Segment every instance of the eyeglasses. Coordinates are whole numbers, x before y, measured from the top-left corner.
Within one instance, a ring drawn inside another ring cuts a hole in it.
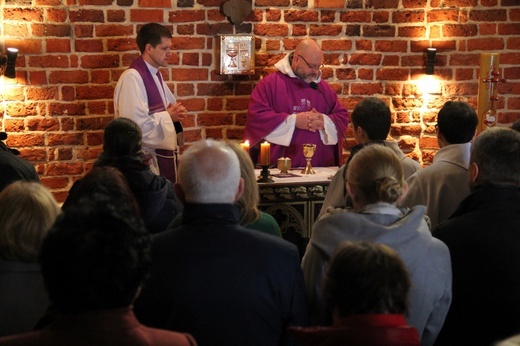
[[[314,65],[310,65],[303,56],[299,55],[297,56],[300,57],[306,64],[310,69],[314,70],[318,70],[322,68],[323,68],[324,65],[322,64],[318,66]]]

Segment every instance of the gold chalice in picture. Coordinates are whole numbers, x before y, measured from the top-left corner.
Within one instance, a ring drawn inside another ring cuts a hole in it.
[[[311,165],[311,160],[316,150],[316,145],[314,144],[304,144],[302,145],[303,149],[303,153],[306,158],[307,164],[306,162],[306,167],[302,170],[301,174],[314,174],[316,173],[313,169]]]
[[[228,44],[226,48],[226,54],[231,58],[228,67],[237,67],[236,61],[236,57],[238,54],[238,46],[234,43],[232,42]]]

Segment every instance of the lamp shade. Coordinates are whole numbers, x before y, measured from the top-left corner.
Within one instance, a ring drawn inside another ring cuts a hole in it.
[[[16,58],[17,60],[18,49],[14,48],[8,48],[7,51],[7,64],[4,75],[9,78],[15,78],[16,74],[15,68]]]
[[[426,51],[426,66],[425,73],[428,75],[433,75],[434,73],[434,68],[436,60],[435,58],[437,49],[435,48],[428,48]]]

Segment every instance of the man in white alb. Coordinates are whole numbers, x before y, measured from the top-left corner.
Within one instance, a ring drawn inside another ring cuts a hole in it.
[[[181,103],[177,102],[174,96],[164,81],[159,71],[159,67],[167,67],[171,52],[170,48],[172,36],[168,28],[156,23],[149,23],[142,26],[138,33],[136,41],[142,55],[135,59],[127,70],[123,72],[115,88],[114,99],[115,117],[126,117],[136,122],[142,130],[143,149],[151,155],[151,163],[152,171],[166,177],[174,183],[176,179],[176,151],[178,147],[183,145],[182,136],[182,127],[180,120],[187,114],[187,110]]]

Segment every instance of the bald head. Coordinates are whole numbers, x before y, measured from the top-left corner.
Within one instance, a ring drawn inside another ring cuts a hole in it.
[[[307,39],[302,40],[297,46],[295,50],[295,54],[302,55],[307,59],[307,57],[312,57],[316,56],[316,57],[319,61],[320,62],[316,65],[321,65],[323,57],[323,54],[321,48],[317,43],[317,42],[309,38],[305,38]],[[311,60],[308,62],[312,64]]]
[[[308,83],[316,80],[321,74],[320,68],[323,62],[323,54],[321,49],[317,42],[311,39],[307,38],[301,41],[297,46],[294,52],[291,64],[291,67],[296,76]]]

